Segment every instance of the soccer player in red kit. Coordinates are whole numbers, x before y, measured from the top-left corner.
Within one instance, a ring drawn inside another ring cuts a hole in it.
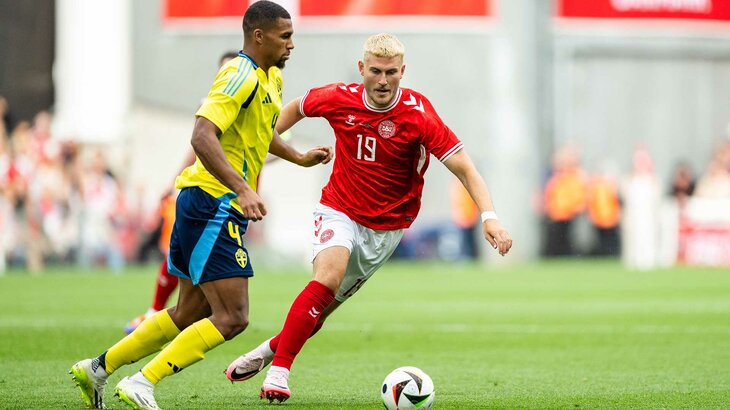
[[[232,382],[249,379],[271,363],[261,390],[261,397],[281,402],[292,396],[288,384],[289,369],[307,339],[318,331],[329,314],[357,291],[392,254],[406,229],[413,223],[419,211],[425,172],[431,155],[440,161],[460,180],[481,211],[484,238],[504,256],[512,246],[511,237],[498,221],[487,186],[463,148],[463,144],[442,121],[429,101],[421,93],[398,86],[406,67],[403,63],[404,47],[394,35],[380,34],[370,37],[365,43],[363,60],[357,63],[363,79],[363,84],[334,84],[312,89],[305,95],[290,102],[282,109],[276,130],[283,132],[305,117],[324,117],[334,130],[336,141],[334,166],[329,182],[323,189],[320,202],[314,213],[313,262],[313,278],[293,302],[280,333],[231,363],[225,374]],[[280,142],[274,139],[272,146]]]

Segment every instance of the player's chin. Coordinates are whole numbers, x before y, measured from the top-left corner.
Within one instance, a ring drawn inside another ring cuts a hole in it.
[[[283,57],[277,62],[276,67],[280,68],[278,69],[283,69],[285,66],[286,62],[288,59],[288,57]]]

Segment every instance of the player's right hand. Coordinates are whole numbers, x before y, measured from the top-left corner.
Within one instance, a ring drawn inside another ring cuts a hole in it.
[[[508,253],[512,246],[512,239],[507,230],[503,228],[498,220],[490,219],[483,222],[483,231],[485,239],[489,242],[491,246],[499,251],[500,255],[504,256]]]
[[[332,159],[334,155],[334,149],[330,146],[324,146],[320,145],[304,153],[299,163],[300,166],[306,167],[310,167],[319,164],[325,164],[329,163]]]
[[[238,201],[244,217],[249,220],[254,221],[260,221],[267,213],[265,205],[261,197],[253,190],[246,186],[242,191],[238,193]]]

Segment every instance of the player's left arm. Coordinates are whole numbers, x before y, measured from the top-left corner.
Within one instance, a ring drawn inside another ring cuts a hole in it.
[[[286,104],[282,109],[276,125],[271,143],[269,147],[269,153],[296,164],[305,167],[310,167],[319,164],[326,164],[331,161],[333,154],[332,146],[317,146],[304,153],[301,153],[281,138],[279,134],[285,132],[305,116],[299,112],[299,105],[301,98],[297,98]]]
[[[478,207],[482,216],[482,228],[485,239],[503,256],[508,253],[512,245],[512,240],[508,231],[504,228],[496,217],[494,206],[488,189],[484,180],[477,170],[473,162],[464,150],[463,148],[444,161],[444,165],[460,180]]]

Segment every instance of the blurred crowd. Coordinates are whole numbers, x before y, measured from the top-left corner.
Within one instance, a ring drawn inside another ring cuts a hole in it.
[[[145,217],[141,203],[131,204],[126,200],[123,182],[111,169],[102,147],[80,144],[73,141],[60,141],[51,136],[51,115],[44,111],[37,113],[31,122],[15,119],[7,100],[0,95],[0,233],[0,273],[9,265],[24,267],[33,272],[39,272],[46,263],[74,263],[84,266],[106,266],[115,271],[121,271],[126,261],[137,258],[144,239],[150,237],[156,228],[157,218]]]
[[[650,152],[646,147],[638,146],[633,150],[632,169],[628,175],[620,175],[614,163],[607,161],[600,163],[589,174],[581,165],[579,151],[575,146],[567,145],[558,149],[554,154],[551,168],[546,178],[539,203],[545,222],[545,233],[542,252],[544,256],[596,255],[600,256],[621,255],[628,260],[628,264],[640,268],[650,266],[655,249],[657,216],[662,201],[670,200],[675,204],[680,218],[683,209],[691,197],[714,199],[730,199],[730,140],[726,139],[719,142],[712,152],[707,166],[698,179],[688,162],[680,161],[675,165],[670,178],[668,188],[663,186],[661,177],[657,175]],[[577,241],[576,224],[587,218],[593,237],[589,247],[581,246],[587,241]]]
[[[144,260],[161,253],[159,241],[162,226],[161,209],[150,209],[142,204],[143,193],[140,188],[130,195],[123,179],[113,171],[103,147],[54,138],[51,134],[51,115],[44,111],[37,113],[32,121],[16,120],[7,101],[0,95],[0,239],[0,274],[10,265],[38,272],[48,263],[66,263],[89,267],[105,266],[114,271],[121,271],[127,262]],[[662,179],[655,171],[652,158],[646,147],[638,146],[634,149],[631,172],[621,174],[615,162],[606,161],[596,164],[590,172],[583,168],[578,148],[568,144],[556,150],[536,206],[544,217],[543,256],[623,256],[634,267],[650,266],[658,235],[646,234],[657,230],[650,224],[658,224],[656,216],[660,203],[670,197],[681,211],[690,198],[730,199],[730,140],[723,140],[714,147],[707,165],[698,178],[688,162],[680,161],[674,166],[668,187],[663,186]],[[479,259],[481,232],[477,209],[459,183],[451,187],[452,219],[456,228],[454,239],[443,243],[454,243],[453,258]],[[415,257],[429,253],[402,247],[401,253]],[[579,227],[588,225],[591,236],[590,241],[580,236]]]

